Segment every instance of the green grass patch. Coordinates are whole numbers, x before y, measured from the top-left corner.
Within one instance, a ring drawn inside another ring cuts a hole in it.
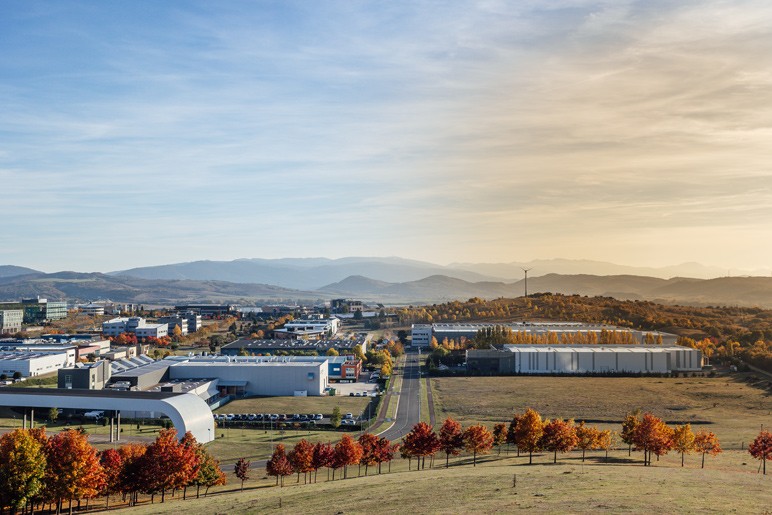
[[[343,414],[350,412],[356,416],[362,413],[366,408],[371,398],[367,397],[353,397],[346,395],[337,396],[281,397],[254,397],[235,400],[216,410],[215,413],[228,413],[239,414],[243,413],[310,414],[320,413],[326,416],[330,415],[337,405]]]

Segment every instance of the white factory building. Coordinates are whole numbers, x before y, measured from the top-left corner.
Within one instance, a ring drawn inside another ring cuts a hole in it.
[[[702,370],[702,354],[700,350],[679,346],[639,345],[506,345],[501,349],[467,350],[467,368],[470,372],[486,374],[622,374],[633,373],[650,374],[695,371]]]
[[[118,336],[123,333],[134,333],[137,338],[145,338],[149,337],[160,338],[168,335],[168,324],[164,323],[158,324],[150,324],[144,318],[138,317],[118,317],[102,323],[102,333],[106,336]]]
[[[33,377],[53,372],[70,365],[70,357],[67,352],[50,352],[28,351],[21,351],[0,351],[0,375],[5,374],[9,379],[13,377],[14,373],[19,372],[22,377]],[[74,357],[74,351],[72,351]]]
[[[321,315],[312,315],[307,318],[294,320],[284,324],[283,328],[274,330],[274,334],[276,338],[285,339],[305,339],[318,340],[332,337],[339,331],[341,322],[338,318],[334,317],[326,318]]]
[[[169,367],[169,380],[186,379],[218,378],[217,386],[229,394],[240,396],[321,396],[329,384],[327,361],[306,362],[294,361],[268,361],[233,357],[225,360],[213,360],[209,361],[195,360],[178,362]]]

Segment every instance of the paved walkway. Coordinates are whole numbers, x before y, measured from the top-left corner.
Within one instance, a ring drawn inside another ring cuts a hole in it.
[[[430,420],[430,424],[435,427],[436,424],[435,413],[433,395],[431,387],[431,379],[427,374],[426,381],[426,386],[428,405]]]

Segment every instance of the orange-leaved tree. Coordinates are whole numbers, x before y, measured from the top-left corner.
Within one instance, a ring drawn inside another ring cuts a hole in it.
[[[448,417],[443,423],[440,429],[439,436],[440,447],[446,454],[446,469],[449,465],[449,456],[452,455],[456,456],[460,454],[460,452],[464,445],[462,428],[460,423]]]
[[[308,483],[308,474],[313,471],[313,467],[312,463],[314,446],[305,439],[301,439],[287,455],[288,458],[294,470],[298,475],[297,482],[299,483],[300,474],[304,473],[304,483]]]
[[[344,479],[347,479],[347,469],[348,465],[354,465],[359,463],[362,455],[362,447],[347,434],[344,434],[334,448],[336,456],[337,463],[343,467],[344,471]]]
[[[595,448],[600,449],[605,451],[605,462],[608,462],[608,455],[609,451],[613,445],[617,433],[613,431],[606,429],[598,432],[598,436]]]
[[[651,466],[651,455],[655,453],[658,457],[664,454],[672,447],[672,429],[667,426],[663,420],[650,413],[645,413],[633,434],[633,442],[636,448],[644,452],[644,466]]]
[[[283,481],[284,477],[293,474],[293,467],[287,456],[285,448],[283,444],[277,444],[273,453],[266,465],[266,470],[268,475],[276,477],[277,484],[283,487]]]
[[[10,432],[0,436],[0,511],[7,505],[15,510],[24,506],[38,495],[44,487],[44,481],[46,470],[46,458],[43,445],[27,431],[20,429],[16,429]]]
[[[478,453],[486,453],[492,448],[494,441],[493,433],[483,425],[477,424],[479,425],[472,425],[463,432],[465,449],[473,453],[473,466],[476,466],[476,457]]]
[[[753,457],[762,461],[763,471],[764,475],[766,475],[766,461],[772,457],[772,433],[763,429],[749,446],[748,451]]]
[[[675,427],[673,431],[673,444],[672,446],[674,450],[681,454],[681,465],[683,468],[685,454],[689,454],[694,451],[695,441],[695,436],[691,429],[691,427],[689,423]]]
[[[705,459],[705,455],[708,454],[715,456],[724,451],[722,451],[718,437],[712,432],[704,430],[701,430],[696,433],[694,440],[694,447],[697,452],[702,453],[702,463],[701,468],[704,468]]]
[[[47,469],[46,476],[46,493],[57,502],[57,513],[61,510],[62,500],[69,500],[69,511],[72,512],[72,500],[91,499],[101,492],[105,479],[104,472],[97,456],[96,449],[89,443],[86,435],[79,431],[67,429],[51,437],[46,448]]]
[[[515,432],[515,439],[517,443],[518,451],[529,452],[529,464],[532,464],[532,460],[533,452],[540,450],[541,436],[542,438],[544,424],[539,413],[529,407],[518,421]]]
[[[585,462],[585,454],[587,450],[591,450],[598,447],[598,443],[599,433],[598,429],[592,426],[587,426],[584,421],[582,421],[575,426],[575,432],[577,439],[576,447],[582,450],[582,462]]]
[[[553,463],[556,463],[558,452],[563,453],[569,452],[577,445],[578,441],[573,420],[565,421],[559,418],[547,422],[544,426],[541,442],[541,447],[546,450],[554,453],[553,459]]]

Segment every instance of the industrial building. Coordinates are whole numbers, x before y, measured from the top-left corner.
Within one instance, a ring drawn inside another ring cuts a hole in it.
[[[73,367],[59,369],[58,374],[58,388],[65,389],[82,389],[99,390],[103,389],[111,378],[111,369],[110,362],[106,360],[101,360],[93,363],[86,363],[78,362]]]
[[[643,331],[601,324],[588,324],[577,322],[512,322],[508,323],[458,323],[416,324],[412,325],[412,347],[428,347],[433,336],[439,343],[446,338],[458,342],[462,339],[473,339],[481,329],[504,327],[526,338],[531,337],[537,338],[554,335],[555,343],[559,343],[562,335],[592,336],[599,344],[602,335],[607,334],[611,335],[615,333],[621,338],[630,340],[630,343],[648,343],[647,340],[666,345],[674,345],[677,339],[677,335],[656,331]]]
[[[238,311],[234,305],[201,304],[187,304],[175,306],[175,310],[179,312],[193,312],[206,318],[214,318],[223,317],[231,315],[238,316]]]
[[[24,312],[19,309],[0,309],[0,334],[11,334],[20,332],[22,328],[23,318]]]
[[[472,373],[497,374],[619,374],[636,373],[647,374],[695,371],[702,370],[702,354],[700,350],[679,346],[647,345],[504,345],[502,349],[471,349],[466,351],[467,370]]]
[[[297,352],[314,352],[320,355],[325,355],[332,348],[340,354],[350,354],[358,344],[361,348],[363,353],[367,352],[368,343],[366,338],[361,337],[356,339],[338,340],[298,340],[276,339],[253,339],[243,338],[222,346],[221,353],[227,356],[256,355],[274,355],[283,353],[290,354]]]
[[[0,351],[0,374],[4,374],[9,378],[18,372],[23,377],[33,377],[53,372],[68,365],[71,359],[67,352],[15,351]]]
[[[44,298],[37,297],[33,299],[22,299],[21,302],[0,302],[0,310],[23,310],[23,322],[27,324],[39,324],[48,321],[63,319],[67,317],[67,301],[50,301]]]
[[[118,336],[123,333],[134,333],[138,339],[151,337],[156,338],[161,338],[168,335],[168,324],[161,323],[159,324],[151,324],[141,317],[118,317],[102,323],[102,333],[107,336]]]
[[[312,315],[305,319],[300,319],[291,321],[284,324],[283,328],[274,330],[274,337],[281,339],[293,339],[318,340],[334,336],[340,328],[340,319],[334,317],[326,318],[321,315]]]

